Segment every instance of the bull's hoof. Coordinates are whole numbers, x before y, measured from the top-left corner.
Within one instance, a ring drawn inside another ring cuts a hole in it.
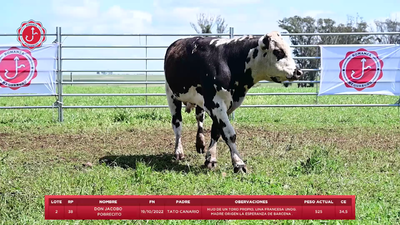
[[[217,165],[217,161],[215,160],[206,160],[204,164],[206,168],[207,167],[209,169],[216,169]]]
[[[243,173],[247,173],[247,170],[246,165],[238,165],[234,166],[234,173],[242,172]]]
[[[175,159],[176,161],[183,160],[185,158],[184,153],[177,153],[179,154],[175,154]]]
[[[199,154],[204,154],[205,152],[205,146],[200,145],[196,145],[196,149]]]

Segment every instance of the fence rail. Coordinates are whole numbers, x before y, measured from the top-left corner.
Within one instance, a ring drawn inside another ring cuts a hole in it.
[[[55,36],[57,42],[61,43],[57,53],[57,61],[56,65],[57,71],[57,95],[30,94],[0,95],[0,97],[55,97],[56,101],[52,106],[0,106],[0,109],[58,109],[58,121],[63,122],[63,109],[92,108],[167,108],[167,105],[150,105],[147,101],[147,97],[156,96],[165,96],[165,93],[148,93],[148,85],[163,85],[166,81],[154,81],[148,80],[149,73],[164,73],[162,69],[149,69],[148,62],[153,61],[163,61],[164,57],[149,57],[148,50],[155,49],[166,49],[169,45],[149,45],[148,38],[153,37],[173,37],[196,36],[204,36],[204,34],[82,34],[62,33],[61,27],[56,27],[56,33],[45,34],[48,36]],[[145,69],[100,70],[101,72],[108,73],[141,73],[145,75],[145,81],[103,81],[83,80],[73,81],[72,73],[90,73],[99,72],[99,70],[90,69],[86,70],[78,69],[63,69],[63,62],[80,61],[108,61],[145,61]],[[138,97],[136,96],[146,97],[146,105],[106,105],[92,106],[70,105],[64,105],[63,102],[64,97],[85,97],[110,97],[115,96]],[[145,93],[93,93],[89,94],[85,93],[79,93],[67,94],[63,92],[63,85],[105,85],[103,84],[130,85],[145,85],[146,89]],[[145,50],[145,57],[62,57],[64,49],[141,49]],[[132,37],[145,38],[145,45],[64,45],[60,42],[67,37]],[[274,105],[242,105],[241,107],[247,108],[264,107],[365,107],[399,107],[400,105],[396,104],[300,104]],[[334,36],[357,35],[400,35],[400,32],[357,32],[355,33],[283,33],[282,36]],[[262,96],[275,95],[280,96],[289,95],[315,95],[318,103],[318,80],[302,81],[284,82],[286,83],[311,84],[315,84],[315,92],[295,93],[248,93],[249,96]],[[234,28],[230,26],[229,33],[213,35],[211,36],[226,37],[232,38],[239,36],[244,36],[244,34],[234,34]],[[304,56],[302,57],[294,57],[294,59],[303,60],[317,60],[322,58],[318,56]],[[290,45],[291,48],[312,48],[319,47],[319,45]],[[0,34],[0,37],[17,37],[17,34]],[[313,68],[309,69],[303,69],[304,72],[310,71],[319,72],[320,68]],[[64,73],[71,73],[70,81],[64,79]],[[265,34],[253,34],[253,36],[261,36]],[[262,81],[261,84],[270,83],[267,81]]]

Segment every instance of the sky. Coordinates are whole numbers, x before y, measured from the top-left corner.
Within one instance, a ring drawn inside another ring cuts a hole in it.
[[[288,0],[284,1],[270,0],[130,0],[39,0],[40,4],[30,0],[13,0],[2,2],[2,12],[0,16],[0,34],[14,34],[23,21],[33,20],[40,21],[49,33],[55,33],[56,27],[62,27],[62,34],[103,34],[107,33],[138,34],[195,34],[189,22],[196,22],[197,14],[222,15],[229,27],[234,27],[235,34],[263,34],[274,30],[282,31],[278,26],[277,21],[283,18],[297,15],[302,16],[311,16],[317,18],[331,18],[340,23],[345,23],[348,15],[354,16],[358,15],[371,25],[375,19],[382,20],[387,18],[400,19],[400,0],[375,1],[371,0],[337,0],[333,1],[313,0]],[[63,45],[145,45],[146,41],[148,45],[168,45],[179,37],[145,37],[70,37],[63,37]],[[145,61],[64,61],[63,70],[89,70],[146,69]],[[143,49],[63,49],[63,57],[144,57],[146,53]],[[15,37],[0,37],[0,45],[19,45]],[[163,57],[166,49],[152,50],[147,51],[148,57]],[[162,62],[148,61],[147,69],[162,69]],[[50,44],[55,37],[48,37],[46,44]]]

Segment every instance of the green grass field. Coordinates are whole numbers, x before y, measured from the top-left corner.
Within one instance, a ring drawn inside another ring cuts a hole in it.
[[[239,108],[232,123],[236,130],[239,151],[247,162],[249,174],[233,174],[228,148],[221,140],[218,144],[218,167],[214,172],[203,168],[204,156],[196,153],[195,146],[196,121],[194,113],[183,115],[183,146],[187,158],[180,162],[173,161],[174,136],[170,123],[169,109],[64,109],[64,123],[57,123],[57,109],[15,110],[0,110],[0,224],[228,224],[400,224],[400,115],[398,107],[367,107],[363,108]],[[44,221],[44,195],[101,195],[297,195],[356,195],[356,221]],[[64,105],[146,105],[146,97],[64,97]],[[325,96],[317,98],[319,104],[373,103],[394,104],[399,98],[391,96]],[[315,104],[316,96],[249,96],[243,104]],[[145,87],[111,86],[64,86],[64,93],[144,93]],[[31,98],[13,97],[0,99],[0,106],[53,105],[55,97],[39,97]],[[251,89],[251,92],[315,92],[315,88],[284,88],[278,85],[264,85]],[[167,105],[165,97],[147,97],[147,104]],[[209,142],[211,121],[207,116],[205,123],[207,143]],[[163,93],[163,87],[148,87],[150,93]],[[94,166],[86,166],[89,161]]]

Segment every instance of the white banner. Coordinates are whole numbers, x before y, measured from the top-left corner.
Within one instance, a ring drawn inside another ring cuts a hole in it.
[[[356,94],[368,94],[391,95],[400,95],[400,45],[342,45],[340,46],[321,46],[321,79],[319,95]]]
[[[36,48],[31,50],[25,47],[12,47],[0,46],[0,94],[47,94],[52,95],[56,94],[56,61],[58,44],[51,44]]]

